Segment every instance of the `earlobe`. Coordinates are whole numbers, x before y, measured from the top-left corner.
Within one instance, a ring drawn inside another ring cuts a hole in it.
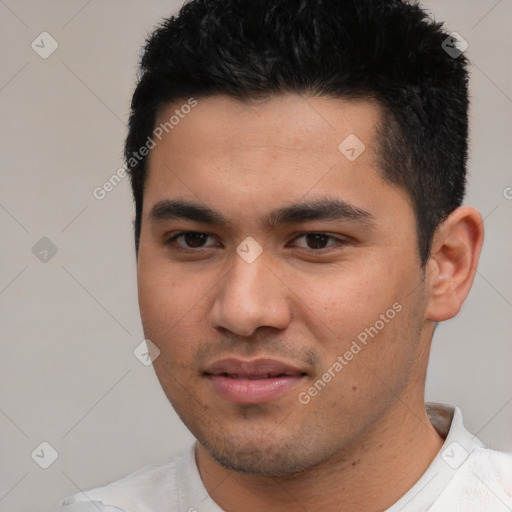
[[[474,279],[483,241],[483,221],[480,214],[476,209],[469,207],[459,207],[439,226],[433,241],[430,259],[427,264],[427,274],[429,297],[426,318],[436,322],[453,318],[459,311],[471,288]]]

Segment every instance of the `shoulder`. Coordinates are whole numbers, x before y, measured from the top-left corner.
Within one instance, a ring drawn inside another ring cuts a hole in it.
[[[183,460],[183,456],[176,456],[164,462],[148,464],[120,479],[103,486],[73,494],[62,501],[60,511],[67,512],[151,512],[159,509],[163,503],[171,506],[178,500],[178,492],[176,475],[179,467]]]
[[[512,509],[512,454],[493,450],[483,444],[476,436],[469,433],[463,425],[461,411],[455,407],[455,413],[447,440],[446,446],[443,450],[442,457],[451,480],[445,491],[447,496],[452,498],[454,503],[464,504],[461,510],[498,510],[505,504]]]
[[[476,479],[480,481],[483,486],[491,487],[493,489],[502,489],[512,500],[512,453],[499,452],[485,447],[481,447],[473,451],[468,461],[468,467],[466,473],[471,472]]]
[[[493,450],[485,446],[477,437],[465,429],[462,419],[462,414],[459,408],[442,404],[429,404],[427,406],[428,417],[442,438],[446,438],[443,446],[427,470],[414,486],[396,503],[390,508],[388,512],[416,512],[420,510],[429,510],[429,512],[445,512],[449,510],[458,510],[466,512],[485,512],[501,510],[512,510],[512,454]]]
[[[452,479],[442,496],[441,503],[457,504],[461,510],[475,511],[500,510],[505,506],[512,511],[512,454],[494,451],[485,447],[481,447],[474,450],[462,464],[454,470]]]

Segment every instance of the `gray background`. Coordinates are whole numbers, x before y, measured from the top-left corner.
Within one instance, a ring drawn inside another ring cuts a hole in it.
[[[110,481],[146,463],[180,450],[193,439],[172,411],[150,367],[143,366],[132,353],[143,339],[136,298],[135,265],[132,236],[132,202],[127,178],[100,202],[91,193],[122,166],[122,145],[140,45],[159,19],[176,11],[181,1],[66,0],[54,1],[0,0],[0,114],[0,226],[2,237],[0,272],[1,355],[0,360],[0,510],[12,512],[49,510],[63,496]],[[512,193],[511,154],[512,85],[510,21],[512,17],[512,0],[493,1],[439,0],[423,3],[453,31],[459,32],[470,44],[466,53],[472,61],[472,85],[470,186],[466,203],[476,206],[485,217],[486,241],[475,285],[459,317],[437,327],[429,372],[427,399],[460,405],[468,428],[492,447],[510,451],[512,418],[511,345],[512,272],[510,268],[512,241],[512,200],[507,200],[505,190]],[[49,442],[60,455],[46,471],[38,466],[30,455],[43,440]],[[31,43],[42,31],[48,31],[60,46],[48,59],[42,59],[31,47]],[[42,237],[48,237],[59,251],[45,263],[38,259],[31,249]]]

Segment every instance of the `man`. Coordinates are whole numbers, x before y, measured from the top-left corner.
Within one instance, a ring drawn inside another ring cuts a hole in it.
[[[186,4],[177,16],[166,21],[149,39],[142,59],[140,80],[133,98],[125,157],[130,170],[136,209],[135,232],[141,317],[157,376],[172,405],[198,441],[181,456],[161,465],[150,465],[117,482],[70,497],[63,503],[66,511],[330,511],[512,511],[512,458],[490,450],[464,428],[459,408],[424,403],[424,388],[430,345],[436,323],[456,316],[472,285],[483,240],[482,218],[475,209],[461,206],[465,189],[468,120],[467,62],[452,38],[417,6],[394,0],[197,0]]]

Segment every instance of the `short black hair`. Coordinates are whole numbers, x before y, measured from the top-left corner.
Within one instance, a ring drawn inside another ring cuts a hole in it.
[[[384,113],[378,130],[379,168],[384,178],[402,187],[409,194],[416,216],[419,257],[422,265],[428,260],[433,237],[439,224],[462,203],[465,194],[468,132],[468,85],[467,58],[462,54],[445,51],[448,32],[416,3],[398,0],[193,0],[185,3],[177,15],[165,20],[148,38],[141,60],[138,84],[133,95],[125,151],[135,203],[135,243],[138,251],[144,188],[147,173],[147,158],[140,156],[139,151],[151,138],[159,109],[172,102],[221,94],[245,101],[286,93],[295,93],[349,99],[369,99],[377,101]]]

